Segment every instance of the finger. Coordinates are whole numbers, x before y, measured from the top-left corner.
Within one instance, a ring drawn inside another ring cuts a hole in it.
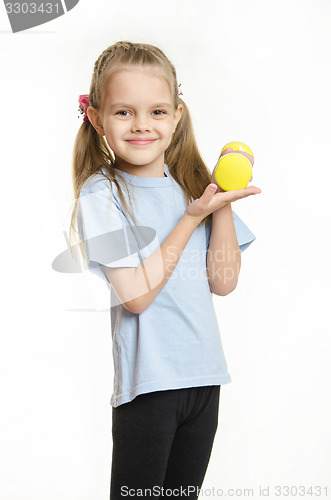
[[[207,203],[208,204],[211,199],[215,194],[217,190],[217,184],[213,183],[210,183],[205,189],[200,199],[201,199]]]
[[[255,186],[250,186],[250,187],[243,189],[227,191],[228,192],[220,193],[216,194],[215,197],[222,197],[222,200],[226,202],[230,202],[238,200],[251,195],[258,194],[262,192],[261,189]]]
[[[203,194],[203,195],[207,194],[210,195],[214,195],[217,189],[218,185],[215,183],[210,183],[206,188]]]
[[[250,194],[258,194],[262,192],[262,191],[259,187],[252,185],[254,186],[249,186],[243,190],[248,192],[248,196]]]

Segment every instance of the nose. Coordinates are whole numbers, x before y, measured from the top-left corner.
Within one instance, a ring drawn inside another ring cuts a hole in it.
[[[147,116],[140,114],[136,114],[132,126],[132,131],[135,132],[144,132],[149,131],[151,130],[151,126]]]

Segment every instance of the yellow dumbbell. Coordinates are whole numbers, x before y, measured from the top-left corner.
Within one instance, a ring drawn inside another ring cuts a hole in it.
[[[252,165],[248,158],[235,152],[236,151],[245,152],[253,156],[251,149],[245,144],[241,142],[230,142],[223,147],[221,154],[226,148],[230,147],[233,149],[233,153],[228,153],[220,158],[214,175],[217,183],[224,191],[227,191],[246,188],[252,175]]]

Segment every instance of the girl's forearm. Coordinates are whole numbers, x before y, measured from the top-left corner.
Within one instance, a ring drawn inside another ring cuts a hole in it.
[[[185,213],[177,224],[162,243],[158,249],[141,263],[138,266],[135,270],[134,279],[134,286],[137,291],[136,295],[138,302],[135,308],[138,313],[144,311],[153,301],[156,296],[166,284],[173,272],[191,236],[201,221]]]
[[[209,246],[207,254],[207,272],[211,291],[217,295],[226,295],[235,289],[237,284],[241,265],[241,255],[236,235],[232,212],[231,203],[229,203],[218,210],[213,212],[212,217],[212,229]]]

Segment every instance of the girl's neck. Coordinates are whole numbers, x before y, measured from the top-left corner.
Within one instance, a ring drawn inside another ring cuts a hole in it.
[[[157,166],[150,166],[146,167],[142,166],[131,165],[120,163],[122,162],[115,161],[115,167],[122,171],[134,176],[146,178],[161,178],[167,176],[164,170],[164,164]]]

